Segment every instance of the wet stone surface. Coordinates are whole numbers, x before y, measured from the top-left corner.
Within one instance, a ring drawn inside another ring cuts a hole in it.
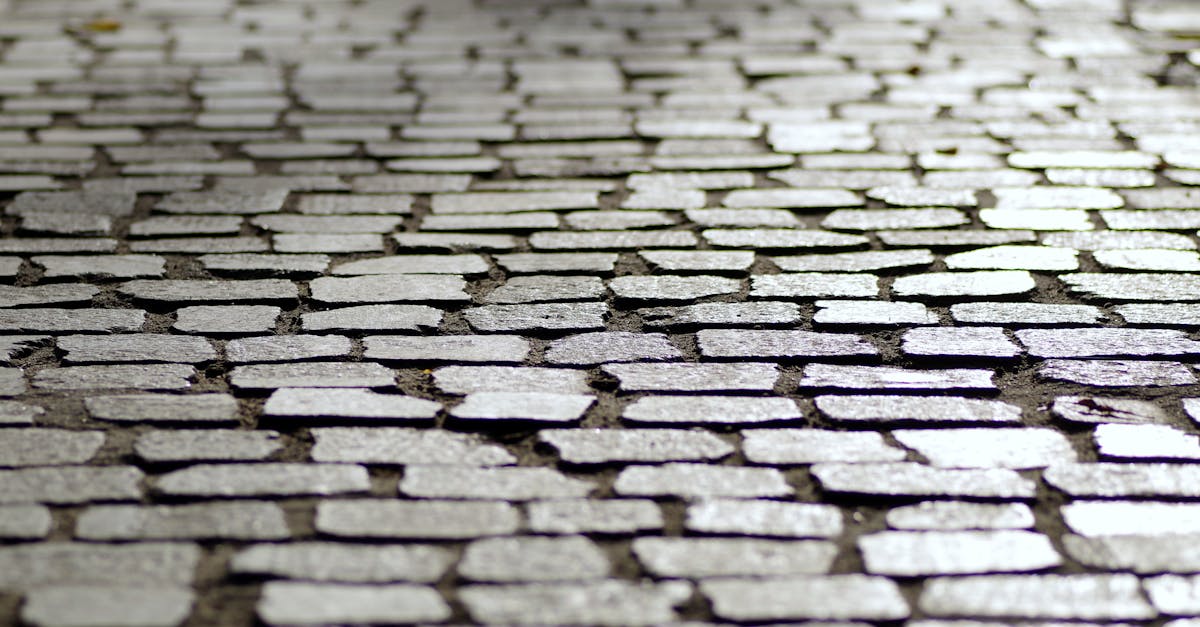
[[[794,624],[941,627],[1068,624],[1188,627],[1200,614],[1200,378],[1200,176],[1199,7],[1179,0],[943,0],[461,2],[0,0],[0,625],[219,627],[344,624],[681,626]]]

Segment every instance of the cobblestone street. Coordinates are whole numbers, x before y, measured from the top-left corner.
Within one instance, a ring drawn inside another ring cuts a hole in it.
[[[664,625],[794,624],[977,627],[998,623],[1196,627],[1200,610],[1200,1],[1060,0],[0,0],[0,625],[144,627],[361,624]]]

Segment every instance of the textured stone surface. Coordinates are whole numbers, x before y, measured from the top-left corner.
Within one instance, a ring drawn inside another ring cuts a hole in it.
[[[704,423],[744,424],[794,420],[802,418],[803,414],[792,400],[784,398],[754,398],[723,396],[646,396],[629,404],[621,414],[625,420],[637,423],[687,424]]]
[[[441,498],[528,500],[550,498],[575,498],[587,496],[596,486],[590,481],[572,478],[549,468],[473,468],[458,466],[413,465],[407,467],[400,485],[400,492],[414,497]]]
[[[962,423],[1018,423],[1022,414],[1019,407],[998,401],[979,399],[933,396],[840,396],[826,395],[816,397],[816,404],[819,410],[834,420],[851,422],[866,421],[875,422]]]
[[[263,460],[282,449],[283,445],[279,442],[280,433],[272,431],[207,430],[187,430],[148,432],[139,437],[134,444],[135,453],[142,459],[151,462],[208,461],[252,461]]]
[[[520,515],[515,507],[504,502],[492,501],[465,502],[445,500],[404,501],[369,499],[327,501],[319,504],[316,511],[315,528],[322,533],[347,538],[465,539],[495,535],[506,535],[516,532],[520,524]]]
[[[760,464],[778,465],[793,464],[809,464],[823,462],[884,462],[905,460],[905,451],[886,444],[880,434],[864,432],[840,432],[809,429],[755,429],[743,431],[743,450],[748,460]]]
[[[373,363],[313,362],[289,362],[276,364],[259,364],[235,367],[229,375],[231,384],[236,388],[253,389],[268,389],[294,387],[329,388],[384,387],[394,385],[395,377],[391,370],[379,364]]]
[[[633,553],[650,573],[662,577],[682,577],[693,578],[765,575],[819,574],[828,571],[836,554],[836,545],[824,541],[703,538],[667,538],[645,537],[633,541]]]
[[[947,501],[926,501],[918,504],[899,507],[889,510],[886,517],[888,526],[895,529],[920,530],[1012,529],[1022,529],[1031,528],[1035,522],[1033,513],[1028,506],[1020,503],[993,504]]]
[[[761,500],[729,499],[708,499],[689,505],[686,513],[685,528],[693,532],[760,536],[832,538],[841,534],[843,527],[841,512],[835,507],[821,504],[795,503]]]
[[[685,582],[671,581],[660,583],[633,583],[614,580],[592,583],[535,584],[513,585],[479,585],[463,587],[460,594],[469,614],[476,620],[488,624],[511,624],[515,622],[538,624],[651,625],[672,622],[678,617],[672,607],[682,604],[692,593],[692,587]]]
[[[291,534],[284,519],[283,510],[276,505],[262,502],[241,502],[237,503],[207,503],[187,505],[145,507],[132,505],[94,506],[85,510],[77,520],[75,534],[77,538],[96,541],[167,539],[223,539],[246,540],[277,540],[289,538]]]
[[[1062,561],[1047,536],[1027,531],[885,531],[860,537],[856,545],[862,553],[867,573],[909,577],[928,575],[937,575],[1035,571],[1058,566]]]
[[[379,545],[367,546],[329,542],[299,542],[288,544],[255,544],[238,552],[231,561],[231,572],[258,575],[267,575],[300,580],[355,583],[382,583],[406,581],[424,583],[434,582],[448,570],[453,560],[451,553],[446,548],[430,545]]]
[[[590,429],[586,430],[547,430],[539,433],[539,440],[554,447],[563,461],[580,464],[619,462],[651,462],[716,460],[730,455],[735,450],[732,446],[712,434],[701,431],[687,431],[671,429],[640,429],[634,430]]]
[[[1015,469],[1038,468],[1060,463],[1076,461],[1074,450],[1067,438],[1055,430],[1040,428],[970,428],[966,429],[918,430],[896,430],[891,433],[901,444],[919,453],[935,466],[946,468],[1011,468]]]
[[[469,393],[462,403],[449,410],[450,415],[464,420],[506,420],[567,423],[579,420],[595,400],[594,396],[579,394],[564,394],[544,392],[489,392]]]
[[[703,330],[697,333],[697,340],[701,353],[707,357],[729,357],[752,358],[775,357],[779,358],[799,357],[862,356],[875,355],[877,350],[871,343],[861,336],[850,334],[820,333],[801,331]]]
[[[948,469],[934,468],[911,462],[877,464],[822,463],[812,466],[812,474],[827,492],[869,495],[956,497],[1010,499],[1033,498],[1036,484],[1013,471],[1004,469]]]
[[[130,627],[172,627],[186,620],[192,609],[196,594],[192,590],[182,587],[164,586],[159,582],[146,587],[129,587],[107,584],[77,585],[57,585],[33,590],[27,593],[21,612],[22,620],[32,625],[57,626],[74,626],[118,624]]]
[[[749,621],[812,620],[819,621],[870,620],[897,620],[907,618],[911,610],[895,584],[886,578],[857,575],[810,576],[759,579],[733,579],[708,581],[701,584],[701,592],[710,600],[717,615],[732,621]]]
[[[475,541],[467,546],[457,567],[458,574],[470,581],[505,583],[543,581],[569,581],[602,579],[610,573],[609,560],[594,542],[581,536],[563,536],[554,538],[488,538]]]
[[[284,388],[273,391],[264,408],[264,415],[271,416],[316,417],[410,420],[432,419],[440,409],[440,404],[430,401],[402,395],[376,393],[370,390],[356,389]]]
[[[673,463],[660,466],[630,466],[618,475],[613,489],[622,496],[677,496],[685,498],[735,497],[765,497],[790,495],[793,491],[780,473],[774,469],[722,467],[700,464]]]
[[[993,371],[984,369],[932,369],[924,370],[879,366],[847,366],[819,364],[805,366],[804,376],[799,383],[801,387],[822,388],[837,388],[871,390],[886,390],[909,389],[922,390],[945,389],[994,389]]]
[[[391,623],[446,620],[450,615],[450,609],[435,590],[431,587],[406,584],[375,586],[345,584],[290,582],[270,582],[265,585],[257,609],[258,617],[268,624]]]
[[[617,378],[623,391],[665,391],[692,392],[733,390],[756,391],[767,391],[772,389],[779,374],[778,368],[775,364],[757,363],[664,363],[660,364],[607,364],[601,367],[604,372]]]
[[[930,615],[937,616],[1019,617],[1039,619],[1126,620],[1151,618],[1157,613],[1141,596],[1137,579],[1131,575],[1030,575],[1026,576],[1004,575],[992,575],[966,578],[937,578],[928,582],[919,600],[919,607]]]
[[[198,464],[160,476],[155,483],[156,489],[163,494],[178,496],[260,496],[323,495],[362,492],[368,489],[369,483],[365,467],[354,465],[330,464],[285,464],[258,463],[233,465],[215,464]]]
[[[72,431],[53,429],[30,428],[6,430],[0,440],[0,467],[46,466],[84,463],[91,459],[105,442],[105,433],[97,431]]]

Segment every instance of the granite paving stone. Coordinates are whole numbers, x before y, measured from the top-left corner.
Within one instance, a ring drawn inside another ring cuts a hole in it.
[[[59,466],[0,470],[0,503],[8,504],[15,503],[79,504],[95,501],[128,501],[141,499],[142,494],[141,483],[144,477],[143,471],[131,466],[111,466],[99,467],[75,466]]]
[[[122,545],[56,541],[40,544],[17,544],[0,548],[0,565],[4,566],[0,581],[0,588],[7,590],[30,590],[50,586],[91,585],[150,586],[167,584],[187,586],[192,583],[201,553],[197,545],[179,542],[150,542]]]
[[[526,506],[529,530],[536,533],[557,534],[571,534],[590,533],[616,535],[635,534],[641,531],[651,531],[663,529],[664,520],[661,510],[653,501],[644,499],[612,499],[596,500],[574,499],[551,499],[551,500],[529,502]]]
[[[633,552],[646,569],[656,576],[692,578],[818,574],[828,572],[836,554],[836,546],[829,542],[813,540],[779,540],[740,538],[677,538],[643,537],[633,541]]]
[[[857,495],[900,496],[922,496],[942,498],[957,497],[981,499],[1016,500],[1034,498],[1036,485],[1013,470],[989,468],[985,469],[953,469],[935,468],[912,462],[859,464],[845,463],[823,463],[814,465],[810,471],[827,492]]]
[[[1098,397],[1090,396],[1061,396],[1055,398],[1050,408],[1054,415],[1069,422],[1089,424],[1167,424],[1172,420],[1156,402],[1127,398]]]
[[[678,616],[673,607],[683,604],[692,594],[692,587],[684,582],[670,580],[659,583],[607,580],[591,583],[544,583],[464,586],[459,593],[472,619],[485,624],[509,624],[523,622],[534,624],[652,625],[674,622]]]
[[[321,275],[330,264],[330,258],[326,255],[317,254],[297,255],[251,254],[209,254],[200,256],[198,260],[209,271],[219,275],[223,274],[236,275],[240,274],[251,275],[257,274],[302,277]]]
[[[298,296],[297,286],[289,281],[275,279],[236,281],[208,280],[138,280],[125,283],[118,287],[120,292],[127,294],[140,301],[171,303],[215,302],[220,303],[248,302],[293,301]]]
[[[33,540],[44,539],[50,533],[53,523],[50,511],[47,507],[40,505],[9,505],[0,507],[0,538],[8,540]]]
[[[529,341],[514,335],[460,336],[449,335],[433,337],[373,336],[364,339],[365,350],[364,358],[390,361],[431,361],[485,363],[519,363],[527,358],[531,349]]]
[[[189,395],[161,394],[139,394],[92,396],[85,399],[85,407],[92,417],[100,420],[114,422],[183,423],[223,424],[236,422],[238,407],[236,399],[230,395],[221,393],[205,393]]]
[[[883,531],[860,537],[857,542],[867,573],[906,577],[939,575],[1037,571],[1061,565],[1062,560],[1046,535],[1020,530],[999,530],[995,531]]]
[[[176,321],[171,327],[180,332],[199,335],[208,334],[216,335],[266,333],[272,331],[282,311],[279,307],[246,305],[248,306],[198,306],[186,307],[176,311]]]
[[[301,327],[306,331],[418,331],[437,327],[443,319],[443,310],[421,305],[362,305],[350,307],[344,307],[326,311],[318,311],[301,314]]]
[[[264,416],[275,417],[371,419],[394,420],[430,420],[441,410],[441,404],[432,401],[403,395],[378,393],[371,390],[351,386],[344,388],[318,387],[282,387],[274,390],[268,398],[263,410]]]
[[[995,389],[994,371],[986,369],[911,369],[886,366],[850,366],[827,364],[811,364],[804,367],[804,375],[798,385],[803,388],[835,388],[865,390],[982,390]]]
[[[606,292],[603,282],[599,277],[572,276],[535,275],[537,276],[517,276],[509,279],[486,296],[482,301],[491,304],[510,304],[538,302],[600,300]]]
[[[1101,328],[1083,329],[1062,328],[1058,329],[1032,329],[1017,331],[1016,336],[1032,356],[1057,358],[1090,357],[1157,356],[1177,356],[1190,355],[1200,351],[1200,344],[1188,338],[1183,331],[1157,329],[1123,329]]]
[[[104,444],[106,437],[102,431],[71,431],[58,429],[29,428],[5,430],[0,441],[0,467],[12,468],[17,467],[66,465],[87,463]]]
[[[948,297],[981,297],[1025,294],[1035,289],[1036,284],[1029,272],[1012,270],[991,271],[932,273],[896,278],[891,288],[896,296],[909,297],[943,298]]]
[[[10,400],[0,400],[0,425],[5,426],[28,426],[34,424],[34,419],[44,414],[45,410],[40,407]]]
[[[1190,251],[1159,249],[1132,249],[1130,250],[1116,250],[1096,251],[1092,253],[1093,258],[1103,267],[1109,269],[1140,271],[1193,272],[1200,270],[1200,254]]]
[[[485,260],[477,255],[399,255],[351,262],[337,265],[332,268],[332,274],[345,276],[387,274],[439,274],[468,275],[485,274],[489,268]]]
[[[553,368],[500,366],[445,366],[432,371],[435,385],[443,392],[451,394],[471,394],[479,392],[534,392],[568,394],[585,394],[591,392],[585,371]]]
[[[859,235],[835,233],[813,229],[775,229],[758,228],[754,229],[707,229],[701,233],[707,243],[717,247],[743,249],[852,249],[864,247],[870,242],[866,237]]]
[[[774,357],[779,358],[853,356],[873,356],[879,352],[865,337],[853,334],[823,333],[805,331],[765,330],[727,330],[707,329],[697,332],[697,341],[701,354],[707,357],[725,358],[729,357],[752,358]]]
[[[755,579],[733,578],[701,582],[701,592],[712,604],[715,615],[729,620],[758,622],[767,621],[803,620],[824,621],[875,620],[883,621],[900,620],[909,617],[910,608],[896,584],[887,578],[855,574],[841,574],[829,576],[809,575]]]
[[[748,460],[757,464],[780,465],[811,464],[825,462],[879,462],[902,461],[907,457],[904,450],[888,445],[880,434],[871,432],[842,432],[812,429],[754,429],[743,431],[743,452]]]
[[[1096,324],[1106,321],[1104,311],[1098,307],[1086,305],[1031,303],[1014,302],[1010,303],[997,302],[954,303],[950,308],[951,317],[958,322],[985,324],[1018,325]]]
[[[928,580],[918,603],[920,609],[933,616],[964,617],[1019,617],[1032,619],[1133,620],[1153,618],[1157,613],[1142,597],[1137,578],[1127,574],[1103,575],[1082,574],[1078,575],[988,575],[959,578],[941,577]]]
[[[87,276],[100,276],[121,278],[160,277],[165,274],[165,259],[157,255],[61,256],[35,256],[30,259],[32,263],[42,267],[46,278],[82,277]]]
[[[433,587],[408,584],[370,585],[273,581],[264,585],[262,595],[256,607],[257,616],[267,625],[316,625],[334,623],[357,623],[366,624],[443,621],[450,617],[451,609]]]
[[[830,273],[786,273],[775,275],[752,275],[750,296],[760,298],[852,298],[856,297],[873,298],[879,294],[878,277],[868,274]]]
[[[1020,503],[991,504],[960,501],[925,501],[917,504],[898,507],[889,510],[886,515],[886,522],[891,529],[943,531],[979,529],[1028,529],[1034,526],[1035,521],[1033,512],[1027,505]]]
[[[523,421],[557,423],[568,423],[578,421],[595,401],[595,397],[587,394],[568,394],[553,392],[518,392],[482,391],[468,394],[462,403],[450,409],[448,414],[459,419],[473,421]]]
[[[1138,536],[1170,538],[1179,534],[1194,534],[1200,532],[1200,508],[1194,503],[1181,503],[1146,501],[1078,500],[1061,506],[1062,517],[1071,530],[1084,537],[1123,537]],[[1172,553],[1176,553],[1184,549],[1186,545],[1179,544],[1176,540]]]
[[[210,342],[202,338],[156,334],[110,336],[92,335],[75,335],[60,337],[56,342],[58,348],[65,353],[63,359],[68,363],[151,362],[196,363],[212,361],[218,357]]]
[[[207,503],[183,505],[108,505],[92,506],[84,510],[76,522],[75,536],[80,539],[95,541],[194,539],[273,540],[287,539],[291,535],[284,518],[283,510],[274,504],[265,502],[239,502],[235,503]]]
[[[778,365],[766,363],[661,363],[641,364],[632,363],[628,364],[607,364],[601,367],[605,373],[617,378],[622,391],[670,391],[679,392],[730,391],[767,391],[772,390],[779,375]]]
[[[690,531],[700,533],[799,538],[809,537],[822,538],[833,538],[839,536],[843,529],[842,514],[836,507],[822,504],[783,502],[779,501],[717,498],[699,501],[689,505],[686,512],[685,528]]]
[[[1018,357],[1023,352],[1015,343],[1006,336],[1003,329],[999,327],[926,327],[906,331],[902,337],[901,351],[906,355],[917,357],[957,357],[1007,359]]]
[[[490,499],[504,499],[519,501],[552,498],[577,498],[587,496],[597,487],[590,481],[569,477],[550,468],[531,467],[495,468],[471,468],[458,466],[411,465],[406,468],[404,477],[400,483],[400,492],[409,496],[429,498]]]
[[[182,364],[123,364],[116,365],[76,366],[44,369],[34,375],[32,383],[34,388],[51,391],[93,391],[124,389],[157,390],[184,390],[190,387],[196,372],[193,366]],[[3,381],[3,372],[8,369],[0,369],[0,381]]]
[[[508,271],[514,273],[571,272],[612,272],[618,257],[617,253],[516,253],[495,255],[496,263]]]
[[[467,545],[457,567],[457,574],[470,581],[503,583],[580,581],[602,579],[609,575],[611,568],[608,558],[592,540],[584,537],[567,535],[556,537],[505,537],[479,539]]]
[[[609,288],[617,298],[632,300],[659,301],[692,301],[705,297],[736,293],[741,288],[741,282],[735,279],[710,276],[683,277],[679,276],[623,276],[609,280]]]
[[[145,587],[116,585],[109,583],[65,585],[54,585],[31,590],[27,593],[21,611],[21,619],[30,625],[67,627],[74,626],[119,624],[131,627],[172,627],[185,621],[193,608],[196,594],[186,587],[164,585],[159,581]]]
[[[1197,491],[1194,476],[1199,471],[1195,466],[1158,463],[1070,463],[1053,465],[1046,469],[1043,476],[1047,484],[1073,497],[1129,497],[1133,496],[1184,497],[1194,496]]]
[[[525,331],[529,332],[584,331],[600,330],[605,328],[605,319],[609,312],[608,306],[601,302],[587,302],[585,303],[551,303],[508,305],[490,305],[468,309],[464,312],[464,316],[473,329],[483,332],[500,332]]]
[[[210,497],[219,496],[232,497],[324,495],[364,492],[370,487],[366,469],[362,466],[347,464],[253,463],[239,464],[199,464],[160,475],[154,483],[154,489],[160,494],[174,496]]]
[[[392,370],[376,363],[358,362],[285,362],[278,363],[237,366],[230,371],[229,378],[232,387],[242,389],[270,389],[296,387],[329,388],[389,387],[395,386],[395,375]]]
[[[462,278],[455,276],[374,275],[348,278],[321,277],[311,281],[312,298],[318,302],[327,303],[450,302],[466,302],[471,299],[464,290],[465,284]]]
[[[775,469],[715,466],[696,463],[669,463],[660,466],[638,465],[627,467],[619,474],[614,485],[615,493],[624,496],[675,496],[688,499],[698,499],[722,497],[743,498],[775,497],[792,495],[793,491],[781,473]]]
[[[1075,453],[1068,440],[1055,430],[1035,428],[1019,429],[967,428],[963,429],[923,430],[898,430],[891,433],[902,445],[921,453],[933,466],[948,468],[1011,468],[1015,469],[1036,468],[1075,461]]]
[[[914,249],[912,250],[897,250],[871,251],[778,257],[771,257],[772,261],[784,272],[821,272],[852,271],[861,272],[927,266],[936,260],[928,249]]]
[[[1097,387],[1162,387],[1190,385],[1196,382],[1195,373],[1186,365],[1180,362],[1168,361],[1102,360],[1047,359],[1038,370],[1038,376],[1048,380],[1055,380]]]
[[[82,284],[60,284],[58,285],[48,285],[19,287],[0,285],[0,307],[17,307],[33,305],[44,305],[64,303],[87,303],[101,290],[94,286]]]
[[[1022,270],[1045,271],[1069,271],[1078,269],[1077,251],[1067,248],[1052,248],[1037,246],[1006,245],[979,249],[945,256],[944,262],[949,270]]]
[[[435,500],[406,501],[375,499],[344,499],[319,502],[316,510],[315,527],[319,532],[333,536],[349,538],[461,539],[514,534],[521,524],[521,515],[513,505],[500,501],[481,500],[477,501]]]
[[[1088,299],[1097,299],[1123,301],[1191,301],[1200,300],[1200,279],[1191,275],[1144,273],[1112,274],[1090,273],[1078,273],[1059,276],[1073,293],[1079,294]]]
[[[7,332],[48,332],[53,333],[76,332],[136,332],[141,330],[146,319],[146,312],[138,309],[69,309],[47,308],[24,308],[20,309],[0,309],[0,330]]]
[[[442,431],[431,431],[393,427],[327,427],[311,429],[315,442],[311,454],[313,460],[319,462],[343,463],[347,462],[373,464],[460,464],[472,466],[510,465],[517,460],[500,446],[486,443],[476,436]]]
[[[795,324],[801,320],[801,310],[798,304],[792,303],[764,301],[760,302],[730,303],[705,303],[676,307],[658,307],[639,309],[637,312],[647,327],[655,328],[702,327],[734,327],[751,325],[780,326]]]
[[[352,349],[351,341],[347,338],[338,336],[294,335],[273,335],[236,339],[228,342],[225,348],[226,358],[233,363],[278,362],[290,362],[302,360],[326,358],[335,358],[348,356]]]
[[[709,432],[696,430],[654,429],[620,430],[616,429],[583,429],[577,430],[544,430],[539,433],[539,441],[553,446],[562,461],[574,464],[595,464],[619,462],[651,463],[656,462],[717,460],[728,456],[735,451],[732,446]]]
[[[278,432],[266,430],[251,431],[210,429],[196,430],[153,431],[142,434],[134,443],[134,451],[140,459],[154,463],[165,463],[191,461],[259,461],[265,459],[283,448]]]
[[[249,575],[274,576],[294,580],[353,583],[379,583],[402,582],[433,583],[449,569],[454,559],[451,551],[443,547],[420,544],[390,545],[360,545],[331,542],[296,542],[287,544],[262,543],[250,545],[233,556],[230,566],[232,572]]]
[[[745,424],[801,420],[804,414],[791,399],[776,397],[763,398],[730,396],[645,396],[628,405],[621,414],[623,419],[631,423],[660,424]]]
[[[627,332],[607,331],[603,332],[579,334],[553,341],[547,349],[545,358],[548,363],[574,365],[588,365],[612,362],[652,361],[670,361],[679,359],[682,355],[678,348],[671,344],[666,335],[654,333],[640,334]]]

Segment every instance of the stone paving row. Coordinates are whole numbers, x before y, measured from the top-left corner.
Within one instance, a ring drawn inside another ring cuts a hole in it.
[[[599,625],[874,624],[938,627],[1057,623],[1191,626],[1200,612],[1200,92],[1200,5],[1175,0],[0,0],[0,623],[54,627],[379,624]]]

